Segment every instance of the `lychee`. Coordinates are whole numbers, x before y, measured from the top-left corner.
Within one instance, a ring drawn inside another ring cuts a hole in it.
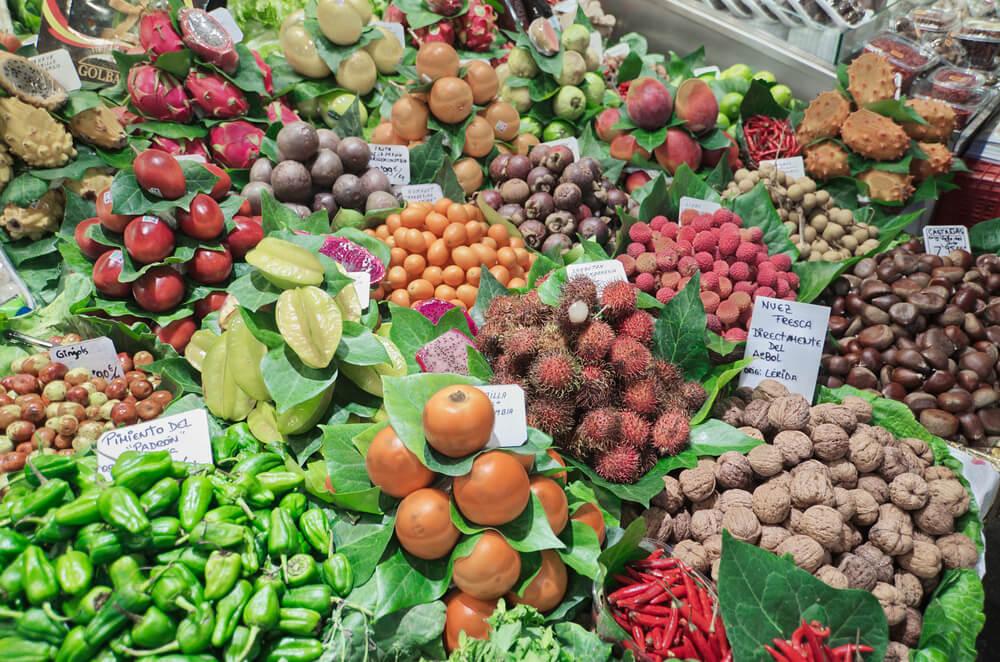
[[[635,282],[636,287],[645,292],[650,293],[654,291],[656,284],[656,280],[652,273],[641,273],[637,275]]]
[[[644,252],[635,259],[636,270],[641,273],[647,273],[651,274],[655,272],[657,268],[656,256],[650,252]]]
[[[712,215],[700,214],[694,217],[689,225],[698,233],[710,230],[712,226]]]
[[[564,352],[554,351],[539,356],[532,365],[529,373],[531,384],[537,389],[544,394],[558,397],[573,391],[577,386],[579,371],[576,361],[569,355]]]
[[[747,281],[750,277],[750,266],[745,262],[735,262],[729,266],[729,277],[735,281]]]
[[[740,226],[741,222],[740,217],[730,210],[726,208],[718,208],[713,214],[713,220],[721,226],[723,223],[733,223]]]
[[[616,257],[617,260],[622,263],[627,278],[630,278],[634,276],[636,272],[636,263],[635,258],[627,254],[623,254]]]
[[[672,456],[682,451],[687,444],[690,431],[690,425],[687,415],[679,409],[669,409],[660,416],[653,427],[652,436],[652,444],[661,455]]]
[[[661,230],[664,224],[668,223],[668,219],[662,215],[657,215],[652,218],[649,223],[649,226],[651,230],[656,232]]]
[[[632,241],[645,244],[647,242],[652,238],[652,229],[646,223],[638,222],[629,227],[629,237]]]
[[[701,275],[701,288],[704,290],[713,291],[718,289],[719,277],[716,273],[710,271]]]
[[[599,320],[592,320],[588,326],[578,337],[576,343],[576,356],[586,362],[598,362],[603,360],[607,354],[615,338],[615,333],[607,323]]]
[[[733,233],[721,232],[718,245],[720,254],[724,256],[731,256],[735,254],[740,244],[740,239],[739,232],[737,231]]]
[[[632,483],[638,478],[641,460],[639,451],[634,448],[622,444],[598,455],[595,465],[595,469],[599,475],[610,482],[619,483]]]
[[[741,242],[737,248],[735,254],[736,260],[748,263],[752,263],[759,250],[757,245],[747,242]]]
[[[640,414],[647,415],[652,415],[659,409],[659,402],[657,385],[655,381],[651,379],[643,379],[633,383],[625,388],[622,398],[623,404],[630,409]]]
[[[788,272],[791,268],[791,259],[789,255],[783,253],[779,253],[771,256],[770,260],[778,271]]]
[[[662,271],[674,270],[678,263],[678,255],[672,251],[662,251],[655,254],[656,267]]]
[[[756,243],[760,243],[763,239],[763,229],[758,226],[754,226],[749,228],[750,235],[750,241]]]
[[[641,450],[648,444],[651,426],[647,421],[634,411],[626,410],[622,410],[619,415],[619,420],[621,443]]]
[[[705,251],[710,251],[717,246],[717,237],[710,231],[702,231],[697,233],[692,243],[692,247],[696,252]]]
[[[714,261],[711,271],[721,277],[729,275],[729,263],[722,259],[718,259]]]
[[[706,313],[715,313],[720,303],[720,296],[715,292],[708,290],[700,292],[700,298]]]
[[[722,325],[720,320],[716,314],[712,313],[708,313],[706,310],[706,328],[710,331],[714,333],[719,333],[722,329]]]
[[[641,243],[636,242],[632,242],[628,244],[626,250],[626,254],[634,258],[637,257],[646,251],[646,245]]]
[[[673,289],[666,287],[662,287],[657,290],[655,297],[661,303],[665,305],[674,297],[676,293]]]

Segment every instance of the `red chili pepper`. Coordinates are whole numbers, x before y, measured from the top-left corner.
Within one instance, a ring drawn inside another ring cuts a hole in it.
[[[648,587],[642,584],[634,584],[617,590],[608,595],[608,602],[616,602],[622,599],[638,595],[644,592]]]
[[[677,611],[675,607],[667,607],[656,605],[644,605],[635,609],[633,612],[655,616],[667,616],[671,615]]]
[[[651,626],[656,626],[667,625],[669,622],[669,617],[665,616],[657,616],[640,613],[632,613],[631,618],[634,622],[648,627]]]
[[[806,646],[809,651],[810,657],[815,660],[823,660],[822,644],[821,640],[816,631],[810,626],[803,621],[803,627],[805,632]]]
[[[618,614],[612,613],[614,620],[626,631],[630,631],[632,626],[626,617]]]
[[[716,662],[718,659],[705,639],[703,635],[699,630],[696,629],[689,632],[689,637],[700,655],[700,659],[705,662]]]
[[[638,625],[634,625],[632,631],[632,635],[635,642],[640,651],[644,653],[646,650],[646,646],[645,637],[642,628]]]
[[[787,657],[790,662],[810,662],[803,653],[803,652],[792,646],[790,642],[781,639],[775,638],[773,642],[779,651]]]
[[[675,610],[667,626],[666,632],[663,637],[663,646],[668,647],[672,645],[676,634],[679,621],[679,611]]]
[[[767,651],[773,658],[777,662],[789,662],[788,658],[769,645],[765,645],[764,647]]]
[[[687,618],[691,623],[693,625],[704,633],[711,633],[712,630],[710,621],[708,621],[702,613],[693,610],[690,604],[680,607],[681,614]]]
[[[809,624],[809,628],[813,630],[817,636],[824,639],[829,637],[831,632],[830,627],[824,627],[819,621],[813,621]]]

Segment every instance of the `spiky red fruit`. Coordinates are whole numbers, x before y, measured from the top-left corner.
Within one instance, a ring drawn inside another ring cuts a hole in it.
[[[547,398],[534,398],[529,401],[527,409],[527,424],[553,437],[558,437],[567,433],[572,429],[575,423],[574,414],[574,408],[572,404],[559,400]]]
[[[625,388],[623,395],[623,402],[626,407],[640,414],[647,415],[652,415],[656,413],[659,407],[658,386],[655,380],[646,378],[635,382]]]
[[[638,479],[640,471],[641,459],[639,451],[623,444],[598,455],[595,468],[598,474],[607,480],[616,483],[631,483]]]
[[[590,409],[605,405],[610,398],[613,385],[613,376],[601,365],[586,365],[581,368],[579,386],[576,398],[577,406],[584,409]]]
[[[577,386],[579,371],[578,366],[573,358],[564,352],[552,351],[539,356],[532,365],[530,371],[530,380],[532,385],[540,391],[549,395],[560,396],[574,390]]]
[[[687,444],[690,428],[688,417],[684,412],[678,409],[668,409],[657,419],[652,432],[652,443],[661,455],[677,455]]]
[[[650,366],[652,361],[652,355],[646,347],[634,339],[626,336],[622,336],[615,340],[609,353],[610,362],[622,379],[626,381],[631,381],[642,376]]]
[[[505,353],[505,358],[515,363],[523,361],[535,355],[538,348],[540,334],[537,329],[531,328],[521,328],[514,331],[504,338],[502,338],[502,342]]]
[[[655,359],[653,366],[654,372],[662,383],[663,387],[668,389],[674,387],[684,377],[678,367],[672,363],[659,359]]]
[[[595,319],[580,335],[576,343],[576,356],[586,362],[598,362],[604,359],[616,337],[614,332],[607,323]]]
[[[647,445],[652,426],[636,412],[628,410],[623,410],[620,414],[620,434],[622,443],[641,450]]]
[[[601,304],[605,309],[606,314],[613,319],[621,319],[630,313],[635,310],[637,297],[635,289],[628,281],[617,281],[609,284],[605,287],[601,295]]]
[[[560,297],[562,301],[571,301],[582,300],[589,306],[594,306],[597,302],[597,291],[596,286],[593,281],[588,278],[582,277],[576,277],[567,281],[563,286]]]
[[[703,386],[696,382],[686,382],[681,389],[681,395],[687,406],[689,411],[694,412],[701,408],[707,398],[707,393]]]
[[[649,344],[652,339],[654,327],[654,319],[650,314],[642,310],[637,310],[620,321],[617,327],[618,333],[633,338],[643,344]]]
[[[617,412],[609,408],[602,408],[589,411],[578,426],[577,432],[583,440],[594,446],[608,447],[614,443],[619,433],[619,417]]]

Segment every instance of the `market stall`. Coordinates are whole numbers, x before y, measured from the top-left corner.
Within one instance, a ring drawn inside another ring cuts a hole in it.
[[[969,173],[961,154],[995,109],[993,21],[976,7],[865,8],[850,2],[656,1],[308,0],[230,3],[12,4],[0,47],[0,652],[25,660],[594,660],[819,661],[989,659],[992,649],[976,642],[987,618],[984,524],[1000,483],[1000,219],[972,223],[931,207]]]

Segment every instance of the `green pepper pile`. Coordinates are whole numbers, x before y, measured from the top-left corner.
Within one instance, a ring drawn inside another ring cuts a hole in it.
[[[335,551],[329,516],[302,491],[303,473],[286,470],[282,455],[249,447],[220,462],[227,470],[172,461],[168,451],[123,453],[112,466],[110,482],[98,472],[95,456],[42,455],[34,458],[12,481],[0,507],[0,652],[7,661],[102,662],[140,657],[159,660],[263,660],[305,662],[319,658],[324,648],[319,636],[332,607],[354,587],[350,561]]]

